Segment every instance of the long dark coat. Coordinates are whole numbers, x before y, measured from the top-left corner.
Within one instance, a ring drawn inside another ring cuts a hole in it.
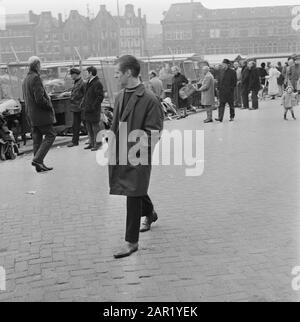
[[[188,85],[188,81],[187,79],[183,74],[179,73],[180,74],[175,75],[172,80],[172,96],[173,102],[177,107],[178,108],[182,108],[186,106],[188,101],[186,98],[186,100],[182,100],[179,95],[179,93],[180,89],[184,87],[187,83]]]
[[[250,70],[249,83],[249,88],[248,86],[249,91],[259,91],[261,87],[260,77],[258,68],[255,67]]]
[[[140,85],[136,91],[132,95],[121,117],[120,114],[124,97],[124,89],[117,97],[115,103],[113,124],[111,130],[115,135],[116,139],[115,143],[110,145],[110,150],[115,152],[115,157],[116,165],[109,165],[110,194],[115,195],[121,195],[133,197],[147,196],[149,186],[152,166],[151,143],[154,147],[160,138],[157,137],[151,141],[150,148],[146,147],[149,156],[148,165],[132,165],[126,161],[127,165],[122,165],[121,159],[122,151],[129,151],[136,143],[128,142],[128,137],[131,132],[137,130],[141,130],[146,132],[149,138],[151,131],[157,131],[161,132],[163,128],[163,121],[164,117],[162,108],[158,99],[149,91],[145,89],[144,85]],[[124,131],[125,135],[118,135]],[[126,136],[126,125],[127,123],[127,137]],[[126,159],[129,154],[125,153]],[[114,153],[109,152],[110,156]]]
[[[28,119],[32,127],[37,126],[42,126],[51,125],[56,122],[55,117],[55,113],[50,99],[44,87],[41,79],[39,74],[35,71],[31,70],[27,75],[22,85],[24,101],[25,101],[25,108]]]
[[[235,70],[229,68],[226,70],[222,70],[219,77],[218,81],[218,85],[219,95],[220,102],[233,101],[234,99],[234,91],[237,84],[237,76]]]
[[[98,76],[96,76],[93,80],[86,85],[86,89],[82,104],[83,112],[83,117],[85,121],[87,121],[95,123],[100,122],[101,109],[101,105],[103,101],[104,97],[103,85],[100,81]]]
[[[81,112],[81,107],[85,93],[85,86],[86,86],[82,78],[80,78],[74,82],[74,85],[72,89],[70,101],[70,108],[71,112],[78,113],[76,112]]]

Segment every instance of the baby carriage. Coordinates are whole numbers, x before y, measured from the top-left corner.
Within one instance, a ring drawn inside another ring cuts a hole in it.
[[[172,102],[171,98],[166,98],[161,102],[164,113],[166,118],[170,120],[177,119],[181,116],[177,113],[176,107]]]
[[[0,114],[0,160],[12,160],[16,159],[16,158],[19,153],[18,147],[15,141],[15,139],[12,131],[9,130],[6,124],[4,117]]]

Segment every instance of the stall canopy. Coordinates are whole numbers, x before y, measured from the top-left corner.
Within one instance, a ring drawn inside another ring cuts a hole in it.
[[[248,57],[243,57],[242,55],[238,54],[223,54],[221,55],[204,55],[204,60],[208,62],[211,65],[221,64],[224,59],[227,59],[232,62],[243,60],[247,58]]]

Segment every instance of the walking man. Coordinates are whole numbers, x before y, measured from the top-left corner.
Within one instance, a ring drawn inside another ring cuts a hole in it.
[[[118,61],[116,72],[116,77],[123,89],[116,99],[115,103],[113,124],[111,129],[116,138],[116,142],[112,145],[117,147],[115,152],[114,165],[109,165],[110,195],[122,195],[127,197],[127,216],[125,244],[119,251],[114,254],[114,258],[121,258],[129,256],[138,250],[139,233],[149,231],[153,222],[157,222],[158,218],[151,200],[148,195],[148,191],[151,174],[151,164],[152,156],[151,152],[158,141],[160,133],[163,128],[163,123],[164,115],[159,101],[155,95],[146,89],[139,79],[141,67],[139,61],[133,56],[127,55],[121,57]],[[146,164],[133,164],[129,161],[130,157],[127,153],[137,144],[131,142],[128,138],[134,131],[144,131],[148,145],[146,145],[147,155],[147,160]],[[145,217],[145,221],[140,229],[141,217]],[[151,131],[156,131],[156,136],[151,135]],[[129,151],[125,153],[125,162],[123,150]]]
[[[249,110],[256,110],[259,108],[258,95],[259,91],[261,87],[261,83],[259,73],[258,67],[257,69],[256,64],[254,61],[250,61],[249,64],[250,69],[249,82],[249,92],[251,92],[252,108]]]
[[[81,77],[81,72],[78,68],[73,68],[69,71],[71,76],[74,81],[74,85],[72,89],[71,97],[70,101],[71,105],[70,104],[70,109],[73,114],[73,135],[72,142],[67,146],[70,148],[74,147],[79,145],[79,141],[81,122],[81,117],[82,111],[81,106],[85,92],[85,85],[83,80]]]
[[[243,106],[242,110],[243,109],[249,109],[249,87],[250,75],[250,71],[247,60],[245,61],[243,65],[242,72],[241,90]]]
[[[201,95],[201,105],[205,107],[207,112],[207,119],[203,122],[206,123],[212,123],[213,121],[213,110],[215,103],[215,81],[213,76],[210,72],[210,68],[208,66],[204,66],[203,68],[203,72],[205,76],[203,80],[202,85],[200,89]]]
[[[218,85],[220,101],[219,112],[219,118],[216,119],[216,121],[221,122],[223,122],[224,115],[225,109],[226,104],[228,103],[230,108],[230,122],[234,121],[235,116],[234,101],[234,91],[237,83],[237,79],[236,72],[232,69],[230,67],[230,62],[228,59],[224,59],[222,65],[223,63],[223,69],[220,74],[220,77],[218,81]]]
[[[39,58],[34,56],[29,59],[29,71],[22,85],[26,111],[26,113],[32,129],[32,133],[34,156],[32,163],[38,173],[50,171],[54,169],[48,167],[44,164],[44,160],[54,142],[56,137],[56,133],[53,126],[56,121],[55,118],[55,114],[51,100],[46,91],[40,78],[41,62]]]
[[[152,91],[156,97],[160,100],[162,99],[163,89],[163,85],[162,81],[158,78],[157,74],[155,71],[151,71],[149,74],[150,81],[149,82],[149,87],[150,91]]]
[[[86,86],[86,89],[82,104],[83,109],[84,119],[86,123],[86,127],[88,132],[90,144],[84,149],[86,150],[96,151],[100,148],[101,144],[97,142],[97,136],[100,131],[100,127],[101,105],[104,99],[104,95],[103,86],[97,74],[97,69],[94,67],[87,68],[88,74],[88,82]]]
[[[237,78],[237,86],[235,87],[234,98],[234,106],[239,108],[242,107],[242,103],[241,88],[242,73],[242,69],[239,62],[234,62],[234,68],[236,72]]]

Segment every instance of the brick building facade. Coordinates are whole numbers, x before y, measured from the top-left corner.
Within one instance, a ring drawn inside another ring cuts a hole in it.
[[[178,3],[172,5],[162,21],[163,33],[163,45],[165,54],[174,54],[189,53],[193,52],[201,54],[224,54],[237,53],[245,55],[258,54],[266,54],[300,52],[300,42],[299,31],[294,27],[298,12],[294,6],[282,6],[249,8],[229,9],[217,9],[213,10],[205,8],[200,2],[192,2],[190,3]]]

